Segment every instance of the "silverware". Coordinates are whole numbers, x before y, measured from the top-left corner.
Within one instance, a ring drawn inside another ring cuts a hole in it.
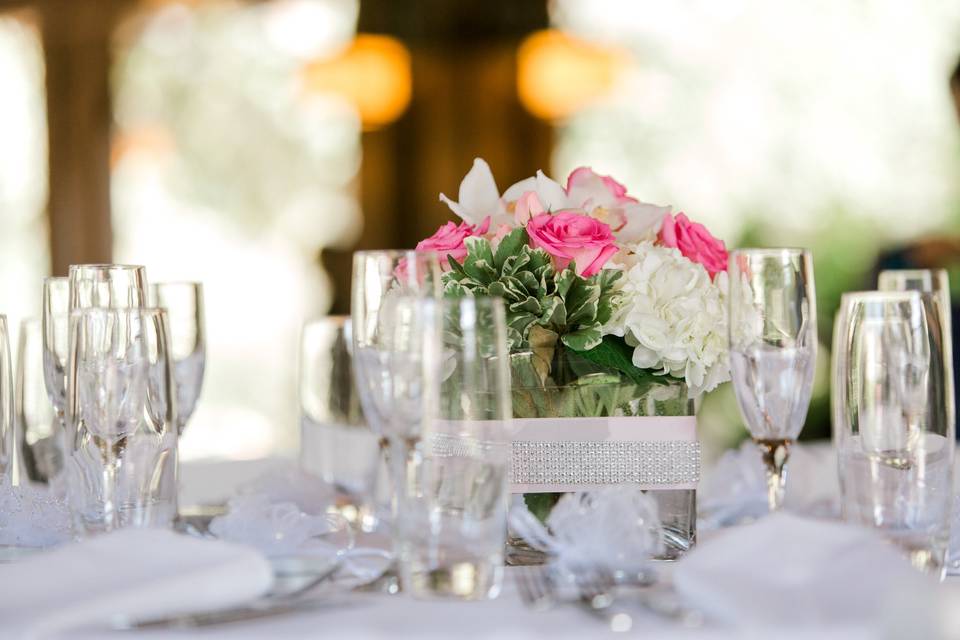
[[[699,627],[705,622],[703,613],[684,604],[678,595],[668,584],[639,581],[633,584],[619,585],[610,574],[600,569],[592,568],[580,572],[563,574],[545,567],[518,567],[516,571],[517,584],[521,598],[529,608],[539,611],[547,610],[561,604],[579,605],[581,609],[618,630],[627,630],[619,626],[631,620],[629,611],[614,604],[630,605],[637,604],[645,611],[663,619],[678,623],[687,627]]]
[[[119,629],[182,628],[193,628],[225,624],[287,614],[294,612],[321,608],[330,603],[321,599],[303,600],[303,596],[316,587],[334,577],[341,567],[341,563],[337,562],[329,569],[290,591],[273,591],[246,605],[219,610],[131,621],[122,620],[113,625]]]

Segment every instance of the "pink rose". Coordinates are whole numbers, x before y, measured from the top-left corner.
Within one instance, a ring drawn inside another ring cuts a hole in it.
[[[430,237],[416,244],[416,251],[429,251],[436,252],[439,256],[442,268],[449,269],[449,264],[447,256],[451,256],[455,261],[462,263],[466,257],[467,253],[465,242],[466,238],[483,235],[488,231],[490,224],[490,217],[486,217],[479,225],[472,225],[462,221],[459,225],[452,222],[448,222],[442,226]]]
[[[692,261],[703,265],[712,277],[727,269],[728,255],[724,242],[716,238],[701,224],[690,221],[684,213],[680,212],[675,217],[668,213],[664,217],[662,227],[659,234],[659,239],[662,245],[679,249],[682,255]]]
[[[617,250],[611,230],[609,226],[583,213],[571,210],[561,210],[554,214],[544,213],[534,216],[527,224],[526,229],[532,246],[544,250],[553,257],[557,269],[564,269],[571,261],[575,261],[577,273],[585,278],[596,274]]]

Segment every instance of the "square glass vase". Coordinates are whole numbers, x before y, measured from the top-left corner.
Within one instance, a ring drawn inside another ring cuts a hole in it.
[[[560,425],[563,418],[617,418],[620,430],[631,427],[630,418],[671,418],[694,417],[696,408],[684,381],[673,377],[649,375],[639,382],[615,371],[607,370],[559,346],[545,354],[527,350],[511,353],[511,393],[513,418],[534,426],[542,433]],[[656,501],[663,532],[663,552],[654,558],[658,560],[675,560],[694,547],[696,540],[696,481],[699,477],[699,444],[695,442],[681,443],[685,479],[695,479],[683,483],[682,487],[644,483],[646,493]],[[514,481],[511,486],[512,502],[523,501],[531,513],[547,525],[551,510],[566,493],[549,490],[550,478],[534,492],[529,491],[531,485],[517,483],[517,467],[523,464],[529,447],[520,446],[514,441]],[[541,565],[547,558],[546,554],[532,547],[514,531],[508,529],[506,559],[508,565]],[[641,440],[634,448],[628,447],[624,467],[632,470],[634,475],[647,476],[643,467],[651,462],[646,443]],[[602,455],[587,455],[578,461],[581,470],[593,477],[606,475],[595,467],[606,464]],[[668,455],[650,465],[669,471],[676,457]],[[584,425],[583,442],[598,441],[596,434],[591,434],[589,421],[581,421]],[[578,491],[604,487],[601,481],[576,486]],[[564,445],[569,447],[569,421],[565,426]],[[553,464],[551,468],[563,470],[563,464]],[[538,462],[542,464],[544,454],[539,452]]]

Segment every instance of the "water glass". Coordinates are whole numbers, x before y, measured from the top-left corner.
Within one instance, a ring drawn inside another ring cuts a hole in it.
[[[398,304],[395,344],[400,351],[406,343],[419,350],[419,357],[397,360],[404,378],[394,387],[400,392],[395,428],[406,428],[405,442],[418,442],[407,454],[407,462],[398,497],[400,508],[396,525],[402,581],[406,591],[419,598],[487,599],[497,597],[502,581],[508,497],[510,446],[508,426],[511,413],[505,320],[502,300],[493,298],[466,298],[454,300],[407,299]]]
[[[16,367],[15,400],[16,448],[19,454],[19,467],[20,479],[34,483],[49,484],[58,478],[64,467],[65,447],[65,431],[56,414],[45,384],[42,322],[38,319],[32,318],[21,321]]]
[[[932,375],[943,376],[944,385],[931,385],[931,393],[942,393],[941,397],[931,396],[930,401],[936,409],[946,412],[942,419],[956,426],[955,401],[955,385],[953,363],[952,324],[952,310],[948,272],[942,269],[926,270],[885,270],[880,272],[878,279],[878,289],[882,291],[915,291],[919,292],[926,311],[931,346],[942,354],[942,358],[936,358],[931,361],[931,367],[938,368]]]
[[[350,352],[351,346],[350,318],[342,316],[332,316],[305,323],[301,335],[299,389],[301,413],[301,441],[300,460],[301,468],[335,487],[343,501],[339,510],[349,520],[365,529],[372,529],[376,525],[374,493],[381,456],[377,438],[368,428],[362,412],[354,378]]]
[[[931,322],[921,294],[915,291],[850,293],[843,296],[835,326],[832,370],[834,434],[838,457],[843,518],[850,522],[873,527],[904,549],[914,566],[942,577],[947,544],[953,491],[954,425],[946,416],[951,413],[935,402],[953,401],[945,393],[943,335],[931,341],[931,330],[943,332],[942,323]]]
[[[188,421],[195,409],[202,385],[205,367],[205,337],[203,291],[202,284],[194,282],[153,283],[150,288],[152,306],[166,310],[170,334],[170,352],[176,388],[178,432],[182,435]]]
[[[729,331],[732,381],[740,409],[752,438],[760,449],[765,466],[768,488],[768,504],[771,511],[779,509],[783,502],[789,449],[803,427],[811,397],[817,350],[817,322],[813,268],[811,252],[801,249],[776,248],[772,249],[740,249],[730,255]]]
[[[13,409],[13,383],[11,367],[8,324],[5,315],[0,314],[0,482],[11,482],[13,478],[14,464],[14,432]]]
[[[156,309],[94,309],[72,310],[70,318],[70,351],[66,416],[72,452],[68,464],[68,498],[78,530],[91,534],[126,527],[170,527],[176,513],[177,469],[177,431],[174,415],[173,379],[168,353],[168,333],[165,311]]]

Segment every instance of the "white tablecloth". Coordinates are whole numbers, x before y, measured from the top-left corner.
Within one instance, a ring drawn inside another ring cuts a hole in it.
[[[109,637],[162,638],[361,638],[365,639],[430,638],[487,638],[501,640],[520,638],[588,638],[610,636],[679,639],[745,638],[842,638],[846,640],[881,637],[876,620],[866,621],[859,627],[797,629],[793,628],[759,629],[749,631],[708,627],[687,629],[634,607],[630,607],[631,629],[615,633],[602,621],[577,606],[565,606],[545,612],[534,612],[525,608],[517,593],[512,569],[508,569],[503,594],[494,601],[469,603],[437,601],[431,602],[416,601],[404,595],[348,594],[334,598],[312,611],[203,629],[157,630],[116,633],[99,630],[75,631],[59,637],[74,640]],[[184,465],[182,471],[182,504],[210,503],[227,498],[238,483],[249,481],[270,468],[294,464],[290,461],[275,460],[237,463],[197,463]],[[3,634],[0,620],[0,639]]]

